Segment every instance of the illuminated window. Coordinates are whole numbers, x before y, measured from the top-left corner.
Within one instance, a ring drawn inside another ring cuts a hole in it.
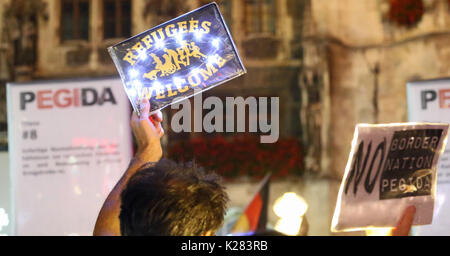
[[[62,40],[88,40],[89,36],[89,0],[61,0],[61,36]]]
[[[247,34],[271,34],[275,33],[275,6],[273,0],[245,0],[245,29]]]
[[[131,36],[131,0],[103,0],[103,20],[104,22],[103,26],[104,38],[127,38]]]

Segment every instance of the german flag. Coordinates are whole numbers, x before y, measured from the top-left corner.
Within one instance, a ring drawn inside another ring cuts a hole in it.
[[[258,232],[266,230],[266,226],[268,218],[268,209],[270,185],[270,179],[271,175],[269,172],[263,179],[260,183],[257,191],[255,195],[242,214],[238,219],[229,233],[233,234],[240,233]]]

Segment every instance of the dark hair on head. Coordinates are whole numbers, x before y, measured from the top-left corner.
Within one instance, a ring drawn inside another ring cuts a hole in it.
[[[216,232],[223,223],[228,197],[223,186],[219,185],[219,176],[212,174],[205,174],[203,169],[197,167],[193,164],[178,164],[169,160],[163,159],[151,167],[144,167],[131,177],[121,196],[120,228],[122,235],[155,235],[196,236],[203,235],[209,231]]]

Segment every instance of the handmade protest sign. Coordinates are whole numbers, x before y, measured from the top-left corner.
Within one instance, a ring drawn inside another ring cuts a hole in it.
[[[356,126],[351,152],[340,188],[332,223],[331,231],[350,231],[380,228],[395,227],[407,207],[413,204],[416,208],[416,214],[412,225],[426,225],[432,223],[433,208],[436,192],[436,176],[438,160],[446,146],[449,124],[413,123],[404,124],[386,124],[374,125],[360,124]]]
[[[139,102],[144,97],[148,98],[151,104],[151,112],[161,109],[169,105],[187,98],[197,93],[214,87],[239,76],[246,72],[225,22],[216,4],[212,3],[169,21],[108,48],[110,54],[117,68],[130,101],[135,111],[139,114]]]

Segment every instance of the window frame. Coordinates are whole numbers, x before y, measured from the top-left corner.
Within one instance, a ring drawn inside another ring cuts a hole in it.
[[[132,34],[132,11],[133,1],[131,0],[104,0],[101,2],[102,14],[102,24],[103,24],[102,28],[103,40],[109,40],[119,38],[127,38],[131,36]],[[105,32],[106,25],[105,18],[106,20],[105,3],[108,2],[113,2],[115,5],[115,14],[114,12],[115,17],[114,18],[115,22],[114,27],[114,32],[112,37],[106,37]],[[129,24],[130,22],[130,30],[129,28],[130,35],[124,35],[122,24],[123,18],[127,16],[122,14],[124,13],[124,12],[122,8],[122,2],[124,1],[128,1],[130,5],[130,13],[129,15],[130,19]]]
[[[245,26],[244,27],[245,36],[262,35],[267,35],[276,36],[277,8],[277,0],[245,0],[241,3],[243,3],[243,18]],[[263,15],[264,11],[264,5],[266,1],[270,1],[271,6],[272,8],[270,16],[270,27],[268,31],[264,31],[264,19]],[[247,16],[248,8],[254,8],[256,11],[251,18]],[[252,26],[253,28],[257,27],[257,29],[252,31],[249,30],[249,26]]]
[[[60,42],[81,41],[86,42],[90,40],[90,20],[92,4],[90,0],[60,0],[60,4],[59,8],[60,14]],[[63,8],[65,3],[68,3],[72,5],[73,23],[73,34],[71,38],[64,39],[64,15]],[[80,8],[80,4],[84,2],[88,4],[88,11],[87,38],[81,38],[81,29]]]

